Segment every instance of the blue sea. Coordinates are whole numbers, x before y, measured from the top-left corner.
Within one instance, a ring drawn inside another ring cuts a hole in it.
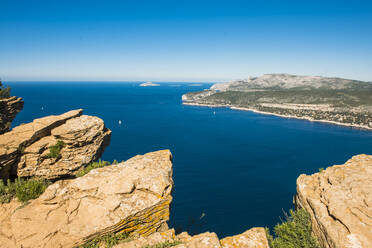
[[[293,208],[292,200],[296,190],[296,178],[302,173],[311,174],[323,167],[343,163],[352,156],[361,153],[372,154],[372,132],[353,128],[294,119],[290,119],[225,108],[213,108],[182,105],[181,98],[183,93],[209,88],[212,84],[163,83],[158,87],[139,87],[139,83],[95,82],[14,82],[6,84],[12,87],[12,94],[24,98],[25,103],[23,111],[19,113],[12,126],[29,122],[36,118],[54,114],[59,114],[74,109],[83,108],[85,114],[101,117],[112,131],[111,143],[102,156],[104,160],[125,160],[133,156],[161,149],[170,149],[174,157],[174,174],[175,188],[173,194],[170,225],[180,231],[195,233],[206,231],[216,232],[221,237],[240,233],[252,227],[263,226],[273,227],[283,216],[283,212]]]

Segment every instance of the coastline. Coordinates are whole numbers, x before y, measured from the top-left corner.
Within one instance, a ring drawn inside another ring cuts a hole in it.
[[[372,128],[367,126],[344,123],[326,120],[316,120],[309,117],[301,117],[289,115],[276,114],[276,113],[260,111],[252,108],[241,107],[237,107],[232,105],[224,105],[218,104],[220,105],[204,104],[186,102],[182,102],[183,105],[199,106],[206,107],[224,107],[229,108],[234,110],[249,111],[260,114],[271,115],[280,117],[285,118],[289,118],[296,119],[305,120],[313,122],[318,122],[337,125],[356,128],[372,131]]]

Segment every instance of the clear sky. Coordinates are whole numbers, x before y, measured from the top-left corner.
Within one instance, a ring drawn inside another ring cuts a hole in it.
[[[5,80],[114,80],[191,81],[222,81],[260,75],[266,73],[287,73],[305,75],[335,76],[372,81],[372,1],[348,0],[309,0],[305,1],[269,0],[246,1],[172,0],[167,1],[157,0],[150,1],[142,0],[102,1],[88,0],[0,0],[0,76]]]

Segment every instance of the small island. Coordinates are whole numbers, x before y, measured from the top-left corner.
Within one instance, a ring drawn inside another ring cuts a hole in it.
[[[158,86],[160,86],[160,84],[153,83],[151,82],[147,82],[145,83],[140,84],[141,87]]]

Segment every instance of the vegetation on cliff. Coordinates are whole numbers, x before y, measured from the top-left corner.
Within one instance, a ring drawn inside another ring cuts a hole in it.
[[[91,170],[95,169],[100,168],[111,165],[110,162],[106,161],[100,160],[96,162],[93,162],[82,169],[75,175],[78,177],[80,177],[85,175],[91,171]],[[116,164],[118,163],[115,159],[112,164]]]
[[[50,183],[49,181],[41,179],[29,179],[29,180],[18,178],[13,182],[7,179],[7,185],[0,179],[0,203],[7,203],[11,201],[16,196],[20,202],[26,202],[32,199],[35,199],[41,195],[45,190]]]
[[[271,248],[320,248],[316,240],[312,235],[312,229],[310,215],[303,209],[299,209],[295,211],[290,209],[290,216],[286,215],[286,221],[276,225],[274,229],[274,238],[270,233],[267,228],[267,234]]]
[[[2,84],[1,78],[0,80],[0,99],[3,98],[9,98],[10,96],[10,87],[4,87]]]
[[[130,236],[126,233],[120,233],[118,234],[109,234],[102,236],[96,238],[84,244],[77,247],[78,248],[102,248],[100,247],[108,248],[112,248],[113,246],[118,244],[122,242],[126,242],[132,240],[128,237]]]
[[[61,154],[60,153],[62,149],[64,146],[64,142],[60,140],[58,140],[56,144],[51,146],[50,145],[48,157],[52,158],[56,158],[57,159],[61,157]]]
[[[177,241],[167,241],[153,245],[148,245],[142,248],[167,248],[172,247],[177,245],[182,244],[182,243],[183,242],[175,240]]]

